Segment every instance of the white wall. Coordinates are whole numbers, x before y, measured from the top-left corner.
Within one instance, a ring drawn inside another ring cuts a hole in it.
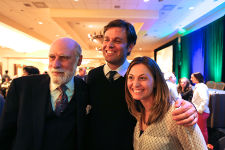
[[[10,77],[13,77],[14,75],[14,64],[17,64],[18,66],[18,76],[21,76],[22,74],[22,67],[25,66],[33,66],[37,67],[40,71],[40,73],[44,73],[42,72],[47,71],[48,61],[48,51],[37,52],[33,53],[19,53],[14,51],[10,49],[0,47],[0,61],[2,64],[2,74],[4,74],[6,69],[7,71],[8,69]]]

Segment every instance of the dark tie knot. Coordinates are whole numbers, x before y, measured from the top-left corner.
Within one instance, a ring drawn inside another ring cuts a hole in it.
[[[116,71],[109,71],[109,81],[112,82],[114,81],[113,76],[114,78],[114,75],[118,72]]]
[[[67,86],[64,84],[63,84],[57,88],[61,93],[65,93],[66,89],[67,91]]]

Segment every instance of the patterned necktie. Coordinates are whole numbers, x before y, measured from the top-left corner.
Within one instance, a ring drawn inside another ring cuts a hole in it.
[[[114,80],[113,76],[114,78],[114,75],[118,72],[114,71],[109,71],[109,75],[110,73],[109,77],[109,81],[112,83]]]
[[[57,116],[60,116],[63,111],[64,111],[68,104],[68,98],[66,94],[67,87],[65,87],[67,86],[63,84],[62,86],[61,84],[61,86],[57,88],[60,92],[60,94],[56,101],[55,106],[55,112]]]

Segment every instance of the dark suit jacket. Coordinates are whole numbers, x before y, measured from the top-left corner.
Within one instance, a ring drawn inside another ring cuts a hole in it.
[[[50,90],[49,85],[50,79],[48,75],[38,75],[36,76],[29,76],[18,78],[13,80],[10,87],[6,101],[4,110],[1,118],[0,125],[0,149],[3,150],[41,150],[43,139],[45,123],[46,108],[49,104],[50,94]],[[77,138],[77,142],[76,140],[78,150],[83,149],[84,136],[86,116],[87,94],[86,84],[79,78],[75,77],[74,79],[75,85],[75,93],[73,96],[76,102],[76,117],[75,115],[77,130],[76,128]]]
[[[80,78],[87,83],[87,77],[89,76],[86,75],[83,77],[79,75],[76,75],[76,77]]]
[[[90,71],[88,75],[88,83],[87,81],[89,91],[90,99],[90,104],[92,108],[90,112],[90,123],[88,123],[89,137],[89,143],[90,150],[133,150],[133,135],[134,127],[136,123],[136,119],[129,113],[127,105],[125,99],[125,78],[121,77],[113,82],[109,82],[105,75],[103,69],[103,65]]]

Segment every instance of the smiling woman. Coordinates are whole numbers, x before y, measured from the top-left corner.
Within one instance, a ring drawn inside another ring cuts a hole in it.
[[[137,123],[134,132],[134,150],[144,150],[149,149],[160,150],[162,147],[166,150],[196,149],[207,150],[206,144],[203,137],[198,125],[185,127],[176,124],[172,117],[172,111],[175,110],[175,106],[169,98],[169,91],[165,80],[161,71],[159,67],[155,61],[148,57],[136,57],[131,63],[128,69],[126,76],[125,92],[126,100],[129,110],[133,116],[137,119]]]

